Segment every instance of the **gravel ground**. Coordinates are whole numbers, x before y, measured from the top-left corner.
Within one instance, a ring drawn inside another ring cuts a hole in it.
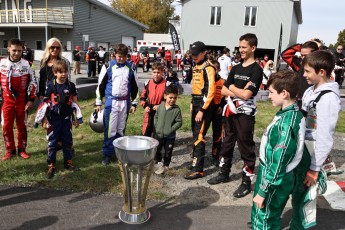
[[[161,192],[166,194],[170,198],[179,197],[174,200],[181,203],[198,203],[199,200],[204,202],[211,198],[209,193],[210,189],[215,190],[212,194],[217,196],[217,201],[213,199],[212,205],[219,206],[236,206],[251,205],[251,195],[240,199],[234,198],[232,195],[241,182],[241,176],[242,162],[240,158],[240,154],[237,148],[235,148],[234,159],[231,175],[230,174],[231,182],[212,186],[207,183],[207,180],[217,175],[219,170],[219,169],[212,165],[211,146],[211,139],[207,137],[206,152],[207,154],[205,162],[205,177],[195,180],[186,180],[182,177],[187,171],[186,166],[190,165],[191,159],[189,154],[192,150],[192,139],[190,133],[183,133],[179,132],[177,135],[172,161],[170,165],[170,170],[163,175],[153,175],[151,178],[150,186],[154,185],[155,189],[157,189]],[[335,163],[338,168],[345,169],[345,134],[340,133],[336,133],[334,139],[334,145],[331,154]],[[335,176],[331,176],[327,179],[338,181],[345,181],[345,173]],[[179,196],[182,191],[189,191],[186,189],[193,187],[193,194],[184,194],[184,197]],[[260,138],[255,138],[257,156],[260,142]]]

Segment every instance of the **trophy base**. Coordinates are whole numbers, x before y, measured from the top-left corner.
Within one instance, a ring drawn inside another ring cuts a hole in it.
[[[150,219],[151,215],[149,211],[147,210],[144,212],[138,214],[134,214],[128,213],[122,210],[122,211],[119,212],[119,219],[123,222],[129,224],[141,224],[146,222]]]

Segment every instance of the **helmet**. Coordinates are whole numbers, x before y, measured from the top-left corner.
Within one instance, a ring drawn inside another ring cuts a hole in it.
[[[98,112],[96,110],[91,114],[89,124],[92,130],[98,133],[103,133],[104,131],[103,113],[104,111],[102,110]]]

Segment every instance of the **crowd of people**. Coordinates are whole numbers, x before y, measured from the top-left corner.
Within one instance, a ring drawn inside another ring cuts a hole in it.
[[[183,82],[190,84],[192,89],[190,108],[193,143],[189,171],[183,177],[187,180],[195,180],[205,176],[204,165],[206,154],[206,134],[212,124],[212,158],[215,167],[219,167],[219,173],[206,182],[211,185],[230,182],[230,176],[235,146],[237,144],[243,162],[241,182],[233,194],[234,198],[243,198],[252,192],[251,186],[255,174],[256,160],[254,136],[255,117],[257,110],[255,97],[260,90],[268,90],[272,105],[281,108],[265,131],[261,140],[259,163],[253,197],[253,204],[250,225],[252,229],[280,229],[282,213],[288,199],[292,196],[293,215],[290,224],[290,229],[304,229],[314,225],[316,216],[305,216],[304,203],[316,199],[309,194],[315,194],[315,190],[321,191],[326,179],[326,170],[332,162],[329,154],[333,144],[333,138],[340,108],[339,88],[343,79],[344,56],[342,52],[343,47],[338,45],[336,55],[325,49],[317,38],[301,44],[293,45],[282,52],[279,67],[266,55],[261,60],[257,60],[254,54],[259,42],[255,34],[248,33],[240,36],[237,53],[231,58],[229,49],[225,47],[221,52],[209,51],[204,43],[200,41],[194,42],[184,56],[179,49],[175,55],[177,62],[177,72],[173,70],[172,55],[169,50],[161,51],[152,64],[148,52],[140,54],[135,46],[132,50],[124,44],[116,44],[109,54],[100,46],[97,53],[92,46],[87,53],[88,77],[95,77],[97,65],[99,82],[96,92],[96,111],[103,111],[104,139],[102,150],[103,155],[102,164],[108,166],[116,154],[112,142],[117,138],[124,136],[128,114],[135,112],[138,104],[144,108],[142,135],[155,138],[160,142],[154,159],[156,175],[168,172],[178,130],[183,122],[181,110],[177,104],[178,88],[178,72],[182,71]],[[35,125],[41,124],[47,130],[48,150],[47,163],[48,167],[47,178],[52,179],[55,175],[56,152],[62,148],[65,169],[76,171],[80,169],[72,163],[73,147],[71,125],[78,127],[82,120],[81,112],[78,104],[76,87],[71,81],[71,69],[69,61],[62,56],[62,45],[59,39],[51,38],[47,42],[40,65],[38,82],[32,71],[32,51],[18,39],[11,39],[8,44],[9,57],[1,60],[0,71],[2,98],[2,122],[6,151],[2,161],[8,160],[17,154],[26,160],[31,157],[26,151],[27,138],[26,123],[26,115],[36,97],[41,101],[35,119]],[[136,74],[141,59],[145,71],[151,70],[152,78],[145,83],[143,89],[139,89]],[[73,52],[73,74],[80,74],[80,47],[76,46]],[[13,128],[15,119],[17,127],[17,149],[15,144]]]

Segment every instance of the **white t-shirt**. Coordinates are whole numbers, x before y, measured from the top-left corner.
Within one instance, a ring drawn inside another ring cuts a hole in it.
[[[182,59],[182,54],[180,53],[176,53],[175,55],[176,59]]]
[[[230,57],[229,57],[226,55],[222,55],[222,56],[218,58],[218,61],[220,65],[220,70],[219,74],[222,78],[226,80],[228,78],[229,72],[228,67],[231,66],[232,66]]]

